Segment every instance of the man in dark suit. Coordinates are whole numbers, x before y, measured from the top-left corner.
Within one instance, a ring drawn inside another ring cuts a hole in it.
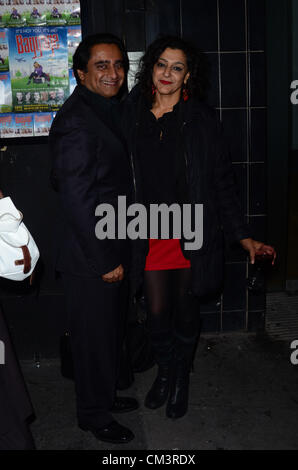
[[[128,58],[122,42],[115,36],[108,34],[96,34],[85,38],[78,47],[73,58],[73,67],[78,86],[57,114],[50,131],[50,142],[53,160],[52,179],[55,188],[58,192],[63,211],[56,262],[56,269],[62,274],[70,326],[77,404],[78,423],[82,429],[91,431],[100,440],[116,443],[129,442],[134,436],[131,431],[114,420],[112,413],[130,411],[139,407],[135,399],[126,397],[116,397],[115,391],[119,364],[120,347],[122,340],[124,311],[127,304],[127,293],[126,282],[129,257],[127,240],[97,239],[95,233],[95,227],[98,220],[95,216],[95,208],[102,203],[109,203],[114,207],[117,221],[117,204],[119,195],[126,196],[129,202],[133,185],[129,159],[117,128],[119,117],[119,104],[117,98],[125,86],[128,67]]]

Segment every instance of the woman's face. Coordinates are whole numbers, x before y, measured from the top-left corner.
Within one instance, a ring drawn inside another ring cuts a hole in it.
[[[183,51],[179,49],[166,48],[160,56],[153,69],[152,80],[157,92],[163,95],[172,95],[176,93],[180,95],[181,88],[187,81],[189,77],[189,73],[187,67],[187,60]]]

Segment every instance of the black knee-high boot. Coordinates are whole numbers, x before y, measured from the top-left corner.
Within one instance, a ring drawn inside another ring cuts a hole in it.
[[[167,402],[166,413],[167,417],[175,419],[182,417],[186,414],[188,407],[189,385],[189,377],[197,340],[197,335],[190,338],[176,337],[175,342],[175,347],[173,365],[173,373],[171,379],[168,403]]]
[[[161,407],[166,401],[168,396],[169,390],[171,370],[173,351],[173,339],[171,331],[164,331],[157,333],[151,334],[151,340],[157,365],[158,365],[158,371],[157,376],[151,388],[146,396],[144,404],[147,408],[154,409]]]

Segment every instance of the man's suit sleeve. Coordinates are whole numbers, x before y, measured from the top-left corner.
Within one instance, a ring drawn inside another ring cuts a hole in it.
[[[66,128],[61,121],[53,124],[50,134],[50,143],[53,159],[52,177],[54,178],[56,188],[60,196],[65,217],[74,232],[87,261],[90,267],[100,276],[113,270],[121,263],[115,240],[98,240],[95,234],[95,227],[98,220],[95,216],[95,209],[100,202],[98,198],[98,162],[100,158],[100,146],[99,139],[82,126],[82,122],[76,121],[73,117]]]

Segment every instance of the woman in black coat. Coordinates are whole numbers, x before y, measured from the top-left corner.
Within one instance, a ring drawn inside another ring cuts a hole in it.
[[[201,297],[214,293],[220,289],[223,276],[223,233],[229,242],[239,242],[248,253],[253,264],[256,252],[275,256],[274,248],[252,239],[240,215],[239,204],[235,188],[232,166],[221,136],[220,127],[214,111],[200,101],[202,86],[202,59],[197,49],[185,41],[175,37],[165,37],[156,40],[149,47],[141,61],[138,83],[126,101],[123,123],[130,150],[134,179],[136,202],[144,204],[148,211],[152,204],[178,204],[182,211],[183,204],[191,204],[191,216],[195,216],[195,204],[203,204],[203,227],[201,233],[201,243],[195,247],[186,243],[186,236],[178,240],[172,232],[166,240],[156,239],[134,241],[134,259],[132,275],[135,293],[143,283],[147,309],[147,322],[159,372],[145,399],[145,406],[152,409],[162,406],[168,398],[166,413],[168,417],[179,418],[187,412],[189,373],[199,329],[199,315],[198,302]],[[192,218],[186,222],[192,225],[194,219],[197,228],[197,220]]]

